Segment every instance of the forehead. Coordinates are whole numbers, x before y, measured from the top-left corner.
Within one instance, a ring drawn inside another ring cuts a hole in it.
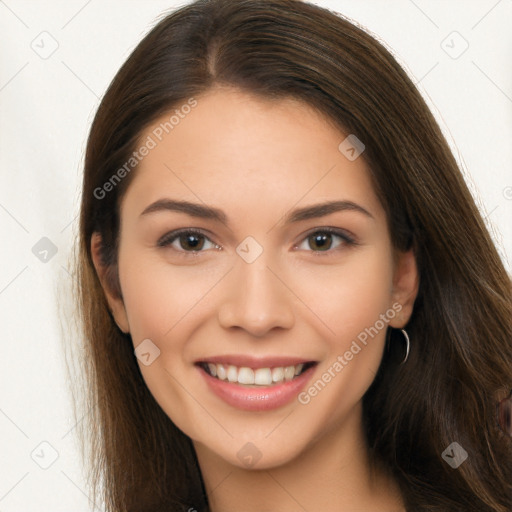
[[[214,205],[230,204],[237,213],[244,213],[244,206],[262,212],[265,208],[290,207],[297,203],[306,204],[316,199],[346,199],[363,202],[376,211],[381,207],[374,193],[369,173],[363,158],[349,159],[339,148],[349,134],[343,133],[311,106],[294,99],[265,100],[237,90],[217,88],[182,105],[195,105],[186,108],[178,106],[155,121],[140,137],[140,144],[151,141],[152,148],[140,161],[124,202],[140,209],[143,205],[169,195],[187,200],[201,201]]]

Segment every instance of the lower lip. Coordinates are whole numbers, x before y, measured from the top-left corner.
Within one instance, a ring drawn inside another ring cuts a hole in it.
[[[314,365],[292,380],[266,387],[254,388],[256,387],[246,387],[242,385],[218,379],[208,374],[203,368],[197,367],[206,381],[211,391],[229,405],[242,410],[253,411],[266,411],[276,409],[287,404],[295,398],[305,386],[313,371],[316,365]]]

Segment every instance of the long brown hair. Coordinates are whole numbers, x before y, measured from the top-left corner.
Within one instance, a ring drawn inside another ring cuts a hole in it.
[[[102,256],[111,289],[120,294],[117,270],[120,201],[136,170],[136,166],[104,194],[97,192],[130,160],[142,133],[154,120],[218,84],[231,86],[267,99],[296,98],[318,109],[345,134],[355,134],[367,146],[363,154],[387,214],[393,246],[402,251],[414,247],[420,275],[420,290],[407,329],[413,344],[408,363],[399,367],[392,351],[385,355],[376,378],[363,400],[368,443],[375,459],[388,466],[397,479],[409,511],[507,512],[512,508],[512,442],[496,425],[496,404],[500,390],[512,388],[512,305],[510,280],[445,139],[418,90],[390,53],[370,35],[335,13],[299,0],[200,0],[175,11],[160,21],[136,48],[110,84],[94,119],[87,144],[77,257],[77,294],[84,335],[83,363],[86,371],[89,406],[88,431],[94,491],[100,490],[108,512],[182,510],[208,511],[208,503],[192,443],[171,421],[154,400],[141,376],[129,335],[123,334],[114,323],[92,262],[90,245],[93,232],[102,234]],[[446,463],[441,454],[454,441],[468,453],[468,459],[455,470]]]

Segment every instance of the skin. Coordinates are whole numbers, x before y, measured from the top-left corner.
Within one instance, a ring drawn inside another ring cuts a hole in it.
[[[141,162],[121,204],[119,270],[122,298],[117,298],[104,286],[108,301],[119,329],[130,333],[135,347],[149,337],[161,352],[149,367],[139,363],[144,379],[158,403],[175,424],[193,440],[213,512],[279,510],[395,512],[405,509],[395,483],[382,468],[371,465],[362,428],[362,397],[374,379],[385,347],[385,327],[306,405],[296,400],[280,408],[264,412],[240,411],[211,393],[193,362],[209,356],[231,354],[297,356],[319,362],[306,388],[319,379],[364,329],[374,325],[381,315],[398,303],[402,309],[388,324],[399,329],[408,322],[419,285],[413,252],[399,253],[392,248],[385,212],[373,188],[363,157],[350,162],[337,148],[346,136],[309,106],[293,99],[263,100],[234,89],[217,87],[197,98],[198,104]],[[226,222],[193,217],[180,211],[161,211],[140,215],[150,204],[166,197],[220,208],[227,216]],[[336,200],[352,201],[371,214],[347,210],[288,224],[283,219],[293,209]],[[163,235],[179,228],[196,228],[204,231],[203,250],[191,255],[178,239],[165,248],[156,244]],[[353,246],[334,234],[329,250],[319,251],[310,235],[328,226],[350,234],[357,243]],[[247,236],[253,237],[264,250],[254,262],[248,264],[235,250]],[[250,441],[262,458],[250,469],[237,454]],[[99,237],[95,234],[91,240],[96,268],[103,284],[106,280],[98,258]],[[165,115],[140,136],[142,142],[169,115]]]

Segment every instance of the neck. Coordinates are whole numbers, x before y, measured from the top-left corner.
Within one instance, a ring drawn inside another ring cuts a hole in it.
[[[199,443],[194,443],[210,505],[211,512],[259,512],[263,510],[285,510],[291,512],[303,512],[307,510],[321,510],[325,512],[339,512],[361,510],[368,512],[401,512],[405,510],[397,485],[381,467],[371,462],[362,424],[362,411],[359,405],[344,422],[318,440],[312,442],[294,459],[280,466],[267,469],[251,470],[232,465]]]

